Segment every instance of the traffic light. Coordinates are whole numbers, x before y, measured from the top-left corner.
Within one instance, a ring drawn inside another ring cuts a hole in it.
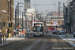
[[[12,22],[9,22],[9,27],[12,27]]]
[[[66,22],[66,27],[69,27],[69,22]]]

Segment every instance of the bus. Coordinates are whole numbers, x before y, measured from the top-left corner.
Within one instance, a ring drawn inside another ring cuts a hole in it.
[[[43,36],[44,35],[43,28],[44,26],[42,22],[34,22],[34,36]]]

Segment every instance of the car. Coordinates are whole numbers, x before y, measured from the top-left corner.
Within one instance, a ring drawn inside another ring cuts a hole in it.
[[[57,34],[57,31],[55,30],[53,30],[53,34]]]
[[[73,37],[75,37],[75,31],[73,34]]]
[[[27,30],[26,33],[31,33],[32,31],[31,30]]]
[[[57,35],[58,35],[60,31],[56,31]]]
[[[49,33],[49,30],[46,30],[46,33]]]
[[[66,33],[63,31],[59,31],[58,35],[59,33],[59,35],[64,34]]]

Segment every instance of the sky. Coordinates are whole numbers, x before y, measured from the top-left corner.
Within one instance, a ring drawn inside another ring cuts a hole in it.
[[[67,2],[67,0],[31,0],[31,8],[35,8],[36,10],[38,10],[39,13],[47,13],[51,11],[58,11],[57,7],[58,8],[58,1],[60,1],[61,4],[60,6],[62,7],[60,8],[61,11],[63,9],[63,3],[66,3]],[[14,8],[15,8],[18,2],[24,3],[24,0],[14,0]],[[40,5],[40,6],[35,5],[35,7],[33,6],[34,4],[43,4],[43,5]],[[20,8],[21,11],[24,11],[24,7],[22,7]],[[22,4],[20,6],[25,6]],[[47,5],[44,5],[44,4],[47,4]],[[52,4],[53,4],[53,5]],[[55,4],[55,5],[54,4]],[[15,9],[14,10],[15,10]]]

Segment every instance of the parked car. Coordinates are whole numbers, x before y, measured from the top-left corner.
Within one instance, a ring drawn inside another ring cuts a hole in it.
[[[34,33],[30,30],[27,30],[26,33]]]
[[[60,31],[56,31],[56,32],[58,35]]]
[[[49,30],[46,30],[46,33],[49,33]]]
[[[73,34],[73,37],[75,37],[75,31]]]
[[[55,30],[53,30],[53,34],[57,34],[57,31]]]
[[[63,31],[59,31],[58,35],[59,33],[59,35],[64,34],[66,33]]]

